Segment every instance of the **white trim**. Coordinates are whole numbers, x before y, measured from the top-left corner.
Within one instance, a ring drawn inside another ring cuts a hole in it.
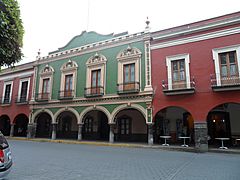
[[[221,37],[231,35],[240,33],[240,27],[234,27],[236,28],[227,29],[219,31],[203,34],[198,35],[185,38],[183,38],[175,40],[165,42],[161,43],[153,44],[151,46],[151,50],[162,48],[174,46],[188,43],[200,41],[205,40]]]
[[[19,83],[19,87],[17,99],[19,102],[20,99],[22,87],[22,83],[27,81],[28,83],[27,90],[26,101],[28,101],[29,93],[30,82],[30,78],[26,78],[24,79],[20,79]]]
[[[4,82],[4,87],[2,97],[3,97],[2,100],[2,104],[4,101],[5,97],[5,93],[6,85],[12,84],[11,85],[9,99],[9,103],[11,103],[12,97],[13,81],[7,81],[9,82]]]
[[[231,46],[230,46],[218,48],[213,49],[212,51],[213,59],[215,67],[215,72],[216,76],[217,86],[221,86],[221,81],[220,68],[219,57],[219,53],[234,51],[236,51],[237,60],[238,70],[239,78],[240,76],[240,44],[235,45]]]
[[[36,122],[37,124],[36,119],[37,115],[41,114],[42,113],[48,113],[52,119],[51,118],[51,123],[54,123],[55,122],[53,113],[48,109],[44,108],[45,109],[40,109],[38,110],[34,113],[33,114],[31,120],[29,121],[33,123]]]
[[[183,59],[185,60],[185,64],[186,82],[187,88],[190,88],[190,72],[189,68],[190,58],[189,54],[178,54],[180,55],[168,56],[166,57],[166,61],[168,77],[168,89],[171,90],[172,90],[172,69],[171,64],[172,66],[172,61]]]
[[[1,81],[2,80],[6,81],[7,80],[13,80],[15,78],[22,78],[27,77],[33,74],[34,73],[33,69],[32,71],[25,72],[13,74],[9,75],[10,74],[6,75],[1,75],[0,80]]]
[[[76,118],[78,124],[79,121],[80,123],[80,118],[79,114],[74,108],[66,107],[67,108],[62,108],[57,111],[54,115],[54,119],[53,123],[58,123],[57,120],[57,118],[61,113],[66,112],[70,112],[74,114]]]

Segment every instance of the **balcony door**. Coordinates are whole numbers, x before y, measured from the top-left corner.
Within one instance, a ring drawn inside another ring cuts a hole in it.
[[[50,88],[49,90],[50,83],[49,85],[50,82],[50,79],[48,78],[44,79],[43,79],[42,94],[41,99],[48,99],[48,97],[50,90],[49,92]]]
[[[134,63],[132,64],[128,64],[123,66],[124,70],[123,68],[123,88],[124,92],[126,90],[131,90],[135,89],[135,65]]]
[[[233,51],[229,52],[219,53],[220,66],[221,84],[224,85],[234,84],[238,84],[240,83],[239,79],[238,70],[236,54],[236,51]]]
[[[179,60],[175,60],[171,62],[172,64],[172,85],[173,89],[177,89],[186,88],[186,81],[185,64],[185,59],[181,59]]]
[[[19,98],[20,102],[26,102],[27,101],[27,97],[28,85],[28,81],[24,81],[23,83],[22,81],[21,87],[20,100]]]
[[[91,94],[100,94],[101,80],[101,71],[99,68],[98,70],[94,70],[92,71],[91,82]]]
[[[64,97],[71,97],[72,96],[73,86],[73,74],[69,74],[71,75],[66,75],[65,78],[65,86],[64,93]]]

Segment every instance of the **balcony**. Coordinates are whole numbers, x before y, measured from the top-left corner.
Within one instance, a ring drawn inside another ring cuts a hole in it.
[[[220,74],[212,74],[211,76],[210,74],[211,86],[213,91],[227,91],[240,90],[240,77],[236,76],[228,77],[221,77]]]
[[[11,103],[11,99],[9,98],[0,98],[0,101],[1,105],[10,105]]]
[[[27,104],[28,102],[27,96],[17,96],[15,99],[15,103],[20,104]]]
[[[191,94],[195,93],[195,84],[194,77],[192,77],[191,79],[190,77],[190,82],[185,82],[187,81],[182,82],[172,83],[171,88],[169,85],[167,81],[163,80],[162,83],[162,90],[165,95],[176,95],[187,94]]]
[[[50,98],[50,93],[37,93],[35,97],[35,100],[39,102],[40,101],[48,101]]]
[[[140,86],[139,82],[128,82],[130,83],[125,83],[117,84],[117,93],[120,94],[136,93],[138,93],[140,90]]]
[[[94,97],[103,96],[104,94],[104,87],[100,86],[96,87],[91,87],[83,89],[85,90],[84,96],[85,94],[85,97]]]
[[[58,95],[58,99],[61,100],[67,100],[75,98],[74,97],[74,95],[75,91],[73,90],[66,90],[68,91],[64,90],[66,91],[59,91]]]

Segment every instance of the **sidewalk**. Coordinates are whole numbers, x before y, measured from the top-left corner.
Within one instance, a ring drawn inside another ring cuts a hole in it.
[[[83,141],[72,140],[58,139],[54,140],[45,138],[36,138],[16,137],[6,137],[7,139],[12,140],[30,141],[39,142],[49,142],[56,143],[75,144],[91,145],[98,146],[107,146],[118,147],[137,148],[148,148],[166,150],[176,151],[191,152],[197,152],[194,147],[184,147],[177,145],[164,146],[160,145],[153,145],[151,146],[147,144],[133,143],[117,143],[119,142],[112,143],[100,141],[89,141],[81,140]],[[240,154],[240,147],[236,148],[235,146],[234,148],[230,148],[226,150],[221,149],[217,148],[210,148],[209,147],[208,152],[220,153],[223,153]]]

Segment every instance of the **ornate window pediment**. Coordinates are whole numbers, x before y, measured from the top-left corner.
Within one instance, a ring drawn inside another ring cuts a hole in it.
[[[139,49],[135,48],[134,48],[129,45],[129,46],[118,54],[117,57],[118,60],[122,60],[132,58],[140,58],[142,53],[141,52]]]
[[[107,60],[106,57],[100,54],[96,53],[96,54],[88,59],[86,63],[87,66],[95,65],[99,64],[106,63]]]
[[[54,69],[52,67],[47,64],[46,64],[44,68],[40,71],[40,75],[44,75],[53,74],[54,73]]]
[[[76,70],[78,67],[77,63],[75,61],[69,60],[67,61],[69,62],[64,63],[61,68],[61,71]]]

